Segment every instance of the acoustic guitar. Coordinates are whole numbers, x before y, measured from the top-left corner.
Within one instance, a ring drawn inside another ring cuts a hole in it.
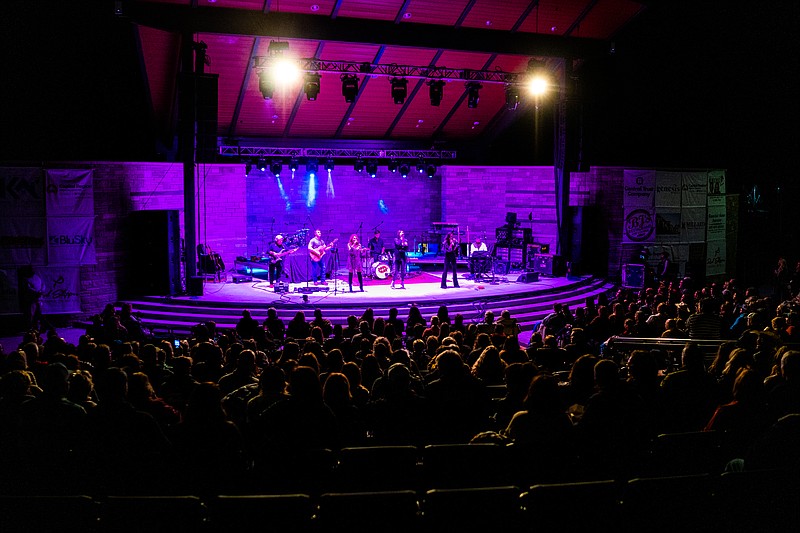
[[[335,245],[339,238],[336,238],[327,245],[325,245],[315,248],[309,248],[309,252],[311,259],[315,262],[319,262],[328,250]]]
[[[291,254],[297,251],[299,248],[295,247],[295,248],[288,249],[281,252],[269,252],[271,257],[269,262],[271,264],[275,264],[280,261],[281,261],[284,256]]]

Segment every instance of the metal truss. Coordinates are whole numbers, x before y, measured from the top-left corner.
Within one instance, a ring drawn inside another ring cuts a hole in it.
[[[452,81],[479,81],[485,83],[510,84],[517,84],[522,83],[525,73],[517,73],[494,70],[453,69],[445,67],[429,66],[417,66],[390,64],[377,64],[366,62],[336,61],[324,61],[311,58],[299,59],[299,69],[304,72],[313,73],[321,72],[371,76],[377,76]],[[267,69],[279,56],[255,56],[253,67],[259,72]]]
[[[219,155],[225,157],[250,158],[256,157],[307,158],[354,159],[361,157],[367,159],[417,159],[422,158],[426,160],[436,159],[441,160],[456,160],[456,151],[434,150],[414,150],[410,149],[398,150],[373,149],[319,148],[279,147],[220,145],[219,150]]]

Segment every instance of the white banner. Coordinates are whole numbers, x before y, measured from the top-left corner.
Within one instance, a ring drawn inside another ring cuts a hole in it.
[[[680,242],[681,236],[681,212],[680,208],[656,207],[656,242],[673,243]]]
[[[45,219],[40,217],[4,216],[0,218],[0,265],[25,265],[29,264],[40,265],[47,263],[46,228]]]
[[[678,172],[668,172],[658,171],[656,174],[656,188],[655,205],[658,207],[680,207],[681,203],[682,187],[682,174]]]
[[[726,194],[726,170],[714,170],[708,172],[708,195],[717,194]]]
[[[695,207],[693,208],[684,208],[681,212],[681,241],[688,243],[701,243],[706,241],[706,207]]]
[[[44,199],[44,180],[42,170],[38,168],[0,168],[0,212],[3,216],[0,220],[0,224],[5,219],[18,216],[29,217],[43,217],[45,212]]]
[[[708,196],[707,232],[707,241],[725,240],[726,236],[726,196]]]
[[[726,241],[724,240],[712,241],[708,241],[706,252],[706,276],[721,275],[726,273]]]
[[[49,169],[45,171],[47,176],[46,199],[47,216],[93,216],[94,214],[92,170],[65,170]]]
[[[49,264],[71,265],[96,264],[94,238],[94,217],[48,217],[48,250]]]
[[[682,174],[682,197],[681,206],[686,207],[701,206],[706,207],[707,186],[708,176],[707,172],[687,172]]]
[[[37,274],[41,277],[44,283],[44,289],[41,300],[43,314],[79,313],[81,309],[79,293],[79,268],[73,266],[51,267],[36,268]]]
[[[653,207],[643,208],[644,207],[632,208],[626,206],[624,214],[623,243],[644,243],[653,242],[655,238],[655,215]]]
[[[623,204],[626,208],[633,207],[640,207],[653,208],[655,200],[655,171],[651,170],[626,170],[624,172],[624,191]]]

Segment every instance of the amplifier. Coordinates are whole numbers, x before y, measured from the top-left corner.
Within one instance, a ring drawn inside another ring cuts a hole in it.
[[[639,264],[624,264],[622,272],[622,286],[626,288],[643,288],[645,284],[645,265]]]
[[[560,256],[549,254],[534,254],[532,267],[534,271],[544,275],[553,276],[555,277],[564,275],[565,271],[563,258]]]
[[[508,241],[511,237],[511,233],[510,229],[506,226],[503,226],[496,228],[495,238],[497,242],[503,242]]]

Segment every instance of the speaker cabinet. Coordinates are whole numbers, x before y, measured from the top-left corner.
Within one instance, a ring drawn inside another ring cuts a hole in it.
[[[155,295],[168,296],[182,293],[180,254],[180,238],[179,215],[178,210],[151,210],[131,212],[128,221],[129,259],[128,270],[131,282],[129,290],[133,295]]]
[[[626,288],[643,288],[645,284],[645,265],[639,264],[624,264],[622,272],[622,286]]]
[[[203,74],[183,73],[180,79],[181,116],[182,130],[183,134],[194,138],[185,140],[182,149],[187,150],[195,149],[195,162],[215,162],[217,158],[218,110],[218,74]]]
[[[494,274],[501,275],[507,275],[510,270],[510,263],[507,261],[496,261],[494,263],[493,270]]]
[[[549,254],[535,254],[533,262],[533,271],[543,275],[557,277],[565,274],[565,268],[563,258],[560,256]]]
[[[539,281],[539,272],[525,272],[518,277],[516,281],[519,283],[531,283]]]
[[[201,276],[191,276],[187,284],[187,291],[190,296],[203,296],[204,292],[204,278]]]

